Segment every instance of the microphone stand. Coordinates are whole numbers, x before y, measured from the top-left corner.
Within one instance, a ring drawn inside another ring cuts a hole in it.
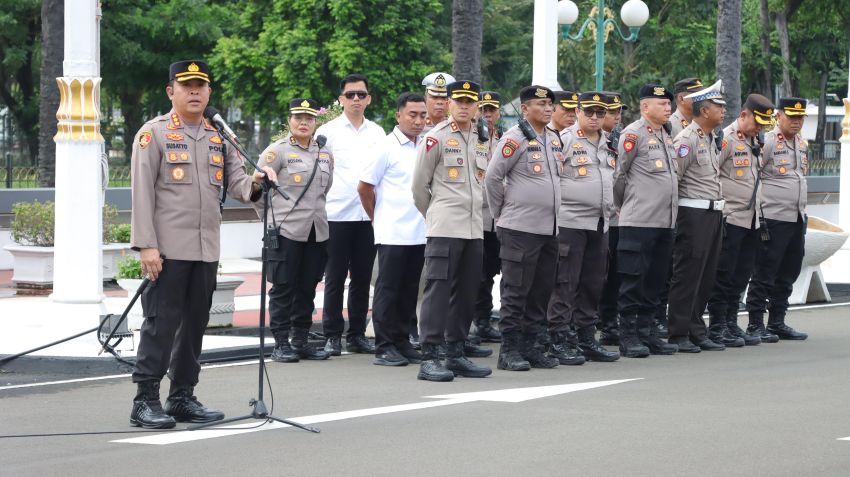
[[[263,240],[261,276],[259,322],[259,333],[260,341],[258,353],[259,374],[258,379],[258,398],[248,401],[253,410],[250,414],[222,420],[190,426],[187,429],[192,431],[250,419],[264,420],[265,422],[274,421],[319,434],[320,429],[271,415],[263,399],[265,366],[265,355],[264,351],[265,339],[265,320],[267,288],[266,275],[268,257],[267,252],[270,242],[268,234]],[[264,233],[269,234],[267,217],[271,200],[271,195],[275,190],[287,199],[290,199],[280,186],[265,176],[262,186],[263,192],[263,227]],[[256,163],[250,159],[240,146],[220,129],[216,127],[220,134],[258,171],[260,170]]]

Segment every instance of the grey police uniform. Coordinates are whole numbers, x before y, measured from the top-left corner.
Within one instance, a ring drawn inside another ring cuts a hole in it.
[[[454,121],[449,119],[435,126],[419,144],[412,188],[414,203],[425,218],[426,224],[425,274],[426,284],[420,315],[420,340],[423,344],[436,345],[445,342],[463,342],[466,338],[473,318],[475,294],[480,282],[483,250],[482,185],[487,164],[487,143],[480,143],[474,127],[469,131],[462,131]]]
[[[330,152],[320,148],[313,139],[307,148],[303,148],[290,134],[283,138],[269,145],[260,155],[261,165],[271,167],[277,174],[279,184],[290,198],[285,200],[280,194],[272,193],[270,211],[266,218],[269,232],[277,240],[271,240],[266,251],[268,263],[266,279],[273,285],[269,291],[269,307],[271,330],[278,344],[286,342],[291,329],[307,330],[311,327],[316,285],[321,279],[326,264],[329,229],[325,205],[327,192],[333,183],[333,158]],[[262,204],[255,204],[258,215],[262,219]]]
[[[722,241],[723,201],[719,162],[720,148],[712,131],[703,131],[697,122],[692,122],[673,140],[677,155],[679,182],[679,205],[675,238],[673,249],[673,270],[669,295],[670,340],[691,339],[695,344],[707,339],[706,328],[702,315],[715,282],[716,267]]]
[[[691,123],[684,116],[680,109],[678,109],[670,116],[669,120],[671,127],[671,136],[675,138],[680,133]]]
[[[483,234],[483,264],[481,280],[477,295],[475,309],[476,323],[486,327],[489,322],[493,307],[492,289],[495,275],[499,274],[501,269],[501,262],[499,258],[499,243],[496,232],[495,221],[492,216],[486,196],[486,181],[484,181],[484,198],[482,202]],[[495,131],[491,131],[488,143],[487,161],[489,165],[490,159],[500,138]]]
[[[132,204],[132,232],[131,245],[134,249],[157,248],[165,258],[159,278],[148,286],[141,298],[145,318],[132,379],[136,382],[160,380],[169,371],[172,384],[193,386],[197,383],[200,366],[198,362],[203,336],[209,317],[209,310],[215,285],[220,249],[220,192],[224,186],[232,197],[243,202],[256,201],[260,196],[260,190],[246,173],[241,160],[232,149],[225,150],[222,139],[208,122],[195,126],[185,124],[180,116],[173,111],[146,122],[136,135],[131,160]]]
[[[594,326],[597,320],[597,311],[604,282],[607,263],[608,239],[607,235],[609,218],[613,209],[613,163],[604,132],[600,131],[596,142],[585,135],[577,122],[562,136],[564,140],[562,158],[559,168],[561,199],[557,221],[558,225],[559,255],[556,285],[548,304],[547,316],[551,333],[566,333],[572,325],[579,329]]]
[[[486,173],[486,192],[491,212],[495,218],[500,241],[500,256],[502,263],[500,326],[502,333],[525,333],[527,338],[544,330],[546,326],[546,307],[554,284],[557,259],[557,214],[561,199],[560,183],[558,173],[562,151],[562,143],[557,132],[547,128],[534,139],[528,140],[517,125],[506,132],[497,145]]]

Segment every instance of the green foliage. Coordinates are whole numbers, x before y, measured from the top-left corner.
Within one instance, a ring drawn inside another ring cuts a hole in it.
[[[138,259],[131,255],[126,255],[118,264],[118,271],[116,275],[116,279],[139,279],[143,278],[141,264]]]
[[[54,231],[55,209],[53,201],[41,202],[36,201],[15,203],[12,208],[13,217],[11,224],[11,239],[18,244],[49,247],[54,245]]]
[[[114,206],[107,204],[102,208],[102,223],[103,243],[110,243],[116,241],[113,232],[114,221],[118,218],[118,209]]]
[[[110,242],[121,243],[129,243],[131,239],[131,224],[113,224],[111,227],[111,238]]]

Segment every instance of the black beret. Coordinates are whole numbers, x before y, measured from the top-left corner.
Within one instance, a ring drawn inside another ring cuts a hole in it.
[[[666,88],[660,85],[656,84],[648,84],[641,87],[639,91],[639,97],[642,101],[642,99],[652,98],[673,100],[673,94],[669,92]]]
[[[535,99],[540,99],[549,98],[554,103],[556,100],[555,95],[552,90],[546,87],[537,85],[525,86],[520,91],[520,101],[524,102]]]

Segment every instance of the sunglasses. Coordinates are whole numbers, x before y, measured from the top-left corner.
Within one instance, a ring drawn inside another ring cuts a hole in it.
[[[599,109],[585,109],[583,111],[586,116],[591,117],[595,115],[596,117],[600,119],[604,118],[607,114],[607,110]]]
[[[347,99],[352,100],[356,97],[360,99],[364,99],[370,94],[366,91],[349,91],[342,94],[347,98]]]

